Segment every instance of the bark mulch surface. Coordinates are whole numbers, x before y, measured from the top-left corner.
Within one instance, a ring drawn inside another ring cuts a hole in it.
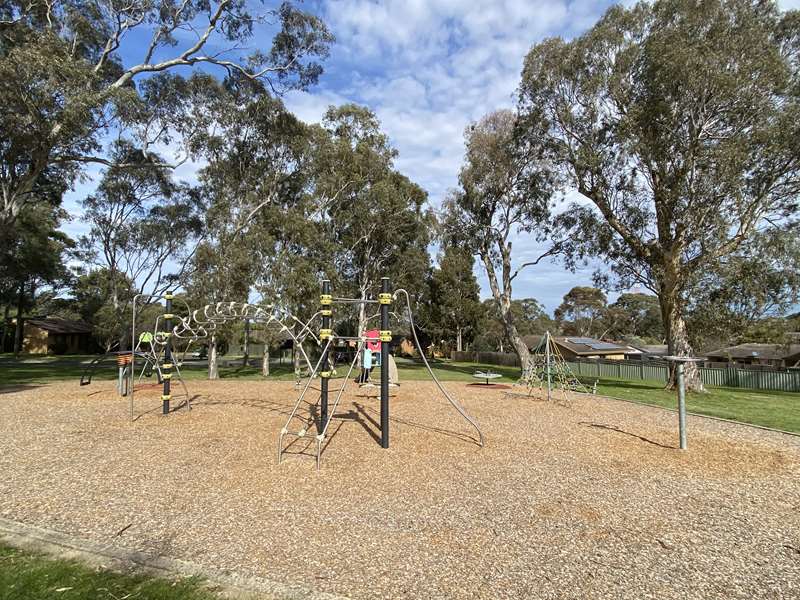
[[[358,598],[800,598],[800,439],[789,436],[690,416],[688,452],[677,451],[677,415],[656,409],[594,397],[575,398],[568,406],[455,383],[447,383],[483,427],[487,447],[478,449],[467,426],[428,382],[404,382],[392,399],[391,450],[377,446],[378,401],[362,389],[346,394],[318,473],[310,450],[303,454],[305,440],[292,446],[280,466],[276,460],[278,434],[297,395],[292,382],[190,382],[191,391],[200,395],[191,410],[160,417],[157,389],[137,394],[138,421],[127,420],[127,400],[117,399],[111,381],[82,388],[72,381],[19,391],[0,390],[0,516],[124,548],[196,562],[212,568]]]

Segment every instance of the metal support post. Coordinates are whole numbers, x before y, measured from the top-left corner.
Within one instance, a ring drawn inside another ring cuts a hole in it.
[[[547,389],[547,400],[550,401],[551,399],[551,391],[552,387],[551,380],[551,372],[550,337],[549,330],[545,335],[545,343],[546,367]]]
[[[171,387],[172,368],[173,358],[171,329],[172,331],[172,301],[173,297],[172,293],[168,292],[165,295],[165,303],[164,326],[162,332],[166,335],[165,344],[165,348],[164,363],[162,367],[163,390],[162,399],[162,415],[168,415],[170,411]]]
[[[676,362],[676,370],[678,393],[679,436],[681,450],[687,450],[686,416],[685,389],[684,366],[685,366],[683,362]]]
[[[390,282],[389,277],[383,277],[381,281],[381,293],[379,297],[380,309],[381,333],[380,331],[381,345],[380,420],[381,436],[381,448],[389,448],[389,371],[388,367],[389,359],[389,348],[391,340],[391,334],[389,322],[389,313],[391,301]]]
[[[328,419],[329,379],[331,374],[330,370],[329,351],[329,344],[326,344],[321,360],[322,368],[321,374],[320,399],[320,421],[317,428],[319,435],[323,432]],[[323,280],[322,285],[321,305],[322,323],[322,331],[330,332],[332,328],[331,282],[328,280]]]

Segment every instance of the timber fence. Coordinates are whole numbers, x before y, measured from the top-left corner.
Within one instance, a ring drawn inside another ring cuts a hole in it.
[[[699,367],[704,385],[711,386],[793,392],[800,392],[800,370],[783,370],[745,369],[729,367]],[[666,383],[669,373],[669,364],[662,361],[618,360],[603,360],[586,359],[565,361],[576,376],[588,378],[615,378],[627,380],[640,380]],[[493,352],[452,352],[452,359],[461,362],[474,362],[501,366],[520,367],[520,362],[516,354]]]

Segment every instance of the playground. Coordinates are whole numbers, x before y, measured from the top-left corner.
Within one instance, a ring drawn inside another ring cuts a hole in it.
[[[298,394],[294,381],[192,381],[192,411],[176,406],[163,418],[160,389],[137,391],[141,415],[131,423],[126,402],[116,396],[115,382],[107,379],[82,388],[73,381],[5,390],[0,408],[5,434],[0,440],[0,518],[57,531],[105,546],[164,556],[285,586],[299,594],[303,589],[356,598],[399,597],[495,598],[500,597],[785,597],[800,593],[800,513],[797,506],[800,438],[691,416],[688,452],[679,451],[674,413],[590,395],[575,395],[567,405],[454,382],[446,384],[484,431],[485,447],[477,446],[471,428],[429,382],[407,381],[391,392],[391,448],[380,449],[380,406],[377,389],[349,387],[335,412],[320,472],[314,469],[313,439],[293,441],[276,462],[276,441]]]

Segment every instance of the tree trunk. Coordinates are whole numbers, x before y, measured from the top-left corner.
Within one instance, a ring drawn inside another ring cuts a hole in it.
[[[527,370],[530,360],[530,354],[514,323],[511,307],[512,286],[510,244],[507,245],[503,242],[498,242],[499,250],[502,257],[502,280],[503,286],[501,291],[489,249],[485,245],[479,252],[485,268],[493,296],[500,310],[502,322],[507,338],[512,344],[518,356],[523,373]]]
[[[265,341],[264,348],[262,357],[262,361],[261,372],[262,376],[267,377],[270,375],[270,368],[269,361],[270,359],[269,346]]]
[[[9,327],[10,317],[10,307],[7,303],[4,306],[3,326],[2,333],[2,337],[0,337],[0,352],[5,352]]]
[[[462,329],[461,327],[457,327],[456,347],[456,351],[458,352],[462,352]]]
[[[530,360],[530,353],[525,343],[519,333],[513,321],[513,317],[509,306],[504,312],[501,307],[501,313],[503,317],[503,322],[507,336],[513,346],[515,351],[518,356],[523,372],[527,370]]]
[[[669,356],[693,357],[693,351],[689,342],[688,333],[682,311],[682,304],[677,293],[673,290],[667,290],[662,286],[659,298],[663,322],[664,324]],[[690,362],[685,364],[684,375],[686,389],[692,391],[705,391],[697,363]],[[676,371],[672,362],[667,387],[674,390],[676,383]]]
[[[208,356],[208,380],[214,380],[218,379],[218,364],[217,341],[216,335],[212,334],[209,347]]]
[[[244,330],[243,353],[243,359],[242,366],[245,367],[247,366],[249,357],[250,333],[250,324],[249,319],[245,319],[244,324]]]
[[[366,304],[363,302],[359,304],[358,319],[358,337],[362,336],[366,330],[367,326],[367,309]],[[362,301],[366,299],[368,287],[368,282],[363,281],[361,285],[361,292],[360,297]]]
[[[17,302],[17,310],[14,346],[14,354],[17,358],[22,351],[23,341],[24,320],[23,315],[25,305],[24,286],[24,282],[19,286]]]

